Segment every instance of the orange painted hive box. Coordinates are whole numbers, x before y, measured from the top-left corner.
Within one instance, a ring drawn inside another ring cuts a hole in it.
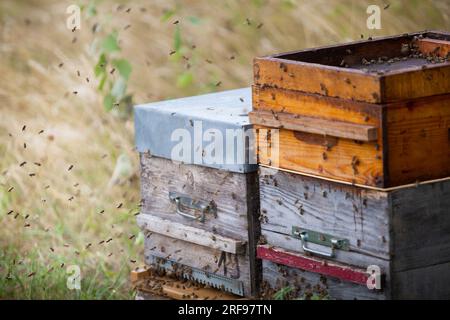
[[[450,32],[422,32],[307,50],[274,55],[254,59],[253,111],[249,117],[257,130],[258,156],[260,164],[349,183],[380,188],[387,188],[450,176]],[[275,147],[278,152],[262,152]]]

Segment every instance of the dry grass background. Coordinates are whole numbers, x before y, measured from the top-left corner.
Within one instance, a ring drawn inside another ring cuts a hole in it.
[[[66,7],[77,1],[35,0],[26,1],[2,0],[0,4],[0,298],[132,298],[133,293],[128,283],[129,271],[142,263],[142,237],[135,226],[134,214],[138,212],[139,194],[137,155],[134,151],[132,119],[119,118],[115,112],[105,113],[102,104],[102,96],[96,89],[96,80],[92,70],[97,58],[92,53],[92,45],[108,30],[117,29],[123,56],[131,62],[133,69],[129,87],[136,103],[140,103],[213,91],[248,86],[252,81],[251,61],[254,56],[358,39],[362,35],[383,35],[430,29],[450,29],[450,2],[434,0],[391,0],[389,8],[383,11],[383,29],[373,33],[365,27],[367,5],[377,3],[384,7],[388,1],[334,0],[274,0],[230,1],[208,0],[96,1],[97,15],[88,19],[83,13],[81,29],[73,32],[65,27]],[[135,174],[122,185],[107,188],[117,157],[126,153],[132,160]],[[71,291],[66,288],[66,267],[73,264],[81,266],[82,291]],[[168,56],[173,49],[176,19],[179,23],[182,44],[181,52],[189,61]],[[101,30],[93,35],[91,28],[97,22]],[[171,10],[174,14],[167,20],[162,19]],[[190,79],[187,83],[179,80],[187,74]],[[78,4],[89,4],[88,0]]]

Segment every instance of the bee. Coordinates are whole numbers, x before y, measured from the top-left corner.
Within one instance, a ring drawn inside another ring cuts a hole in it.
[[[211,60],[207,59],[205,60],[208,64],[212,64],[213,62]]]
[[[29,176],[32,177],[36,176],[36,174],[34,173],[30,173]]]
[[[131,240],[136,237],[134,236],[136,235],[132,235],[127,239]]]
[[[36,162],[33,163],[33,164],[40,167],[42,165],[40,163]]]
[[[176,53],[176,51],[174,50],[170,52],[169,55],[170,56]]]
[[[261,24],[257,24],[259,25],[255,28],[260,29],[262,28],[264,24],[263,23],[259,23]]]
[[[68,168],[68,171],[71,171],[73,169],[74,165],[70,165]]]
[[[215,86],[217,87],[221,85],[223,83],[220,81],[216,83]]]
[[[104,243],[106,242],[103,240],[102,240],[97,244],[100,245]]]
[[[7,191],[9,193],[14,190],[14,187],[10,187]]]
[[[26,129],[26,125],[23,125],[22,130],[23,133]]]
[[[48,249],[52,252],[54,252],[55,251],[53,247],[51,247]]]
[[[26,228],[31,226],[31,224],[27,223],[23,226]]]
[[[119,205],[115,208],[120,209],[123,205],[123,203],[119,203]]]
[[[136,260],[132,260],[131,258],[130,262],[134,264],[135,262],[136,264]]]
[[[81,75],[79,70],[77,70],[77,76],[80,77]]]
[[[113,252],[109,253],[108,257],[110,257],[114,254],[112,253]]]
[[[113,239],[114,238],[110,238],[105,242],[107,243],[111,242]]]
[[[33,272],[27,275],[28,278],[33,277],[36,273],[37,272]]]
[[[27,144],[25,143],[23,143],[23,148],[26,149],[27,148]]]
[[[86,77],[86,82],[89,83],[89,81],[90,81],[88,77]]]
[[[88,243],[85,248],[86,250],[90,248],[92,245],[92,243]]]
[[[7,212],[7,215],[11,215],[14,211],[15,210],[11,210]]]
[[[131,11],[131,7],[127,9],[126,12],[127,13],[129,13]]]
[[[76,95],[78,94],[78,91],[73,91],[73,94]]]
[[[110,74],[113,75],[116,69],[114,68],[113,67],[110,71]]]
[[[179,20],[177,20],[173,22],[174,25],[179,24]]]
[[[124,29],[125,30],[129,29],[131,26],[130,24],[129,24],[125,26]]]
[[[71,196],[68,200],[68,201],[72,201],[74,198],[74,196]]]
[[[64,65],[65,64],[61,62],[58,66],[60,68],[62,68]]]

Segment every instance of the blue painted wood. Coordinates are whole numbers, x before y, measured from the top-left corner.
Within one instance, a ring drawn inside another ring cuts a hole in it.
[[[233,172],[253,172],[257,170],[253,139],[252,127],[249,121],[248,114],[252,109],[251,88],[239,89],[185,98],[170,100],[135,106],[135,137],[137,149],[140,153],[149,152],[154,156]],[[207,146],[216,142],[212,140],[206,141],[204,135],[211,130],[216,130],[217,141],[224,141],[223,148],[223,156],[220,160],[215,162],[208,158]],[[181,141],[180,132],[184,132],[190,139],[190,156],[183,159],[173,157],[172,152]],[[242,134],[235,139],[229,141],[231,148],[226,148],[227,134],[237,129],[241,129]],[[236,156],[239,151],[245,156],[245,160],[239,161]],[[243,148],[238,148],[237,139],[242,143]],[[245,143],[245,135],[251,138],[249,142]],[[232,157],[233,161],[226,161]]]

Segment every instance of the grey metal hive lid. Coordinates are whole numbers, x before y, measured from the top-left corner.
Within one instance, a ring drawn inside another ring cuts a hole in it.
[[[170,100],[135,106],[135,137],[137,149],[140,153],[148,152],[152,155],[186,163],[200,165],[235,172],[252,172],[257,170],[256,159],[254,152],[253,134],[249,120],[248,114],[252,109],[251,88],[239,89],[185,98]]]

